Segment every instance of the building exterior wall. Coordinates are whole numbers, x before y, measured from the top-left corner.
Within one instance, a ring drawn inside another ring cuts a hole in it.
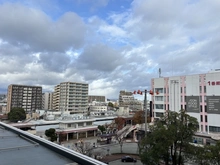
[[[42,96],[42,108],[46,110],[52,110],[53,108],[52,104],[53,106],[52,102],[53,104],[53,93],[45,92],[47,93],[43,93]]]
[[[42,88],[41,86],[37,86],[19,85],[12,84],[8,86],[7,101],[7,113],[9,113],[13,107],[23,107],[26,113],[31,113],[35,111],[37,109],[41,109],[42,107]]]
[[[84,83],[68,82],[63,82],[56,86],[55,87],[53,101],[53,107],[55,110],[62,111],[70,111],[70,113],[78,113],[87,112],[88,110],[88,84]]]
[[[94,101],[99,102],[106,102],[106,100],[105,96],[101,96],[89,95],[88,98],[88,102],[90,103]]]
[[[167,110],[174,111],[178,111],[182,109],[185,109],[189,115],[194,117],[198,119],[199,125],[199,131],[204,132],[220,132],[220,75],[220,71],[214,71],[204,74],[191,75],[171,77],[159,78],[155,78],[151,80],[152,88],[154,91],[158,91],[160,94],[152,96],[153,110],[153,119],[158,118],[164,114]]]
[[[120,107],[124,106],[125,107],[129,107],[131,110],[136,111],[144,109],[142,107],[142,103],[139,101],[135,99],[132,92],[124,91],[120,91],[119,98],[119,105]]]

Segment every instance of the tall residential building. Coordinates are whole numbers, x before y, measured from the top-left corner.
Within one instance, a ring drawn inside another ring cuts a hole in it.
[[[88,84],[84,83],[70,82],[63,82],[58,85],[56,85],[54,89],[53,100],[53,109],[59,111],[70,111],[71,114],[77,113],[81,113],[85,112],[85,114],[88,110]]]
[[[37,86],[19,85],[12,84],[8,86],[7,101],[7,113],[11,111],[12,108],[17,107],[23,107],[27,114],[28,113],[34,112],[37,109],[42,109],[42,88],[41,86]]]
[[[89,95],[88,98],[88,102],[91,103],[94,101],[99,102],[103,102],[101,103],[106,102],[105,96],[91,95]]]
[[[157,95],[153,95],[152,98],[153,115],[154,117],[153,119],[163,116],[165,112],[170,111],[178,111],[182,109],[185,109],[189,115],[194,117],[198,120],[199,124],[199,131],[208,133],[215,132],[220,132],[220,74],[220,70],[216,70],[203,74],[189,75],[183,76],[167,77],[159,78],[155,78],[151,80],[152,88],[154,91],[158,91],[160,93]]]
[[[53,108],[52,104],[53,106],[52,102],[53,104],[53,93],[46,92],[42,94],[42,109],[48,110],[52,110]]]
[[[128,107],[130,107],[128,108],[134,111],[142,110],[143,109],[142,107],[142,103],[134,98],[133,93],[131,92],[124,91],[120,91],[119,98],[119,106]]]

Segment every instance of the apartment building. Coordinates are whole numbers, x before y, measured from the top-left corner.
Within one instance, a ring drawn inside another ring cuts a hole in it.
[[[141,110],[143,109],[142,103],[134,98],[133,93],[133,92],[124,91],[120,91],[119,98],[119,106],[126,107],[130,107],[128,108],[134,111]]]
[[[91,103],[94,101],[99,102],[103,102],[101,103],[106,102],[105,96],[91,95],[89,95],[88,98],[88,102]]]
[[[70,82],[63,82],[55,86],[54,90],[53,99],[53,109],[59,111],[70,111],[71,114],[78,113],[86,113],[88,110],[88,84],[84,83]]]
[[[46,92],[42,94],[42,109],[47,110],[52,110],[53,108],[53,93]]]
[[[183,76],[167,77],[155,78],[151,80],[152,88],[154,91],[158,91],[160,94],[152,96],[153,110],[153,119],[158,118],[164,115],[164,112],[169,111],[167,110],[174,111],[178,111],[182,109],[185,109],[189,115],[194,117],[198,119],[199,125],[199,131],[207,133],[212,132],[217,133],[215,132],[220,132],[220,74],[220,70],[216,70],[203,74],[189,75]]]
[[[7,101],[7,113],[9,113],[13,107],[23,107],[26,112],[27,113],[31,113],[35,111],[37,109],[42,109],[42,87],[40,86],[36,86],[20,85],[12,84],[8,86]]]

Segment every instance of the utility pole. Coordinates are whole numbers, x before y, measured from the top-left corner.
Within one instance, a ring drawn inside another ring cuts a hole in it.
[[[154,92],[151,90],[147,91],[147,90],[142,91],[138,90],[137,92],[135,91],[134,90],[133,94],[138,94],[142,95],[144,91],[144,108],[143,108],[145,115],[145,137],[147,137],[148,126],[147,123],[148,114],[147,105],[147,93],[152,94],[150,95],[154,95]],[[156,92],[157,96],[159,93],[157,90]],[[149,115],[150,117],[150,114]]]

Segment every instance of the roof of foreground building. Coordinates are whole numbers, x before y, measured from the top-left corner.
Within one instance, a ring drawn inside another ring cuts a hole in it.
[[[69,149],[39,137],[13,127],[4,123],[0,122],[0,155],[1,165],[16,165],[20,164],[25,165],[44,165],[42,164],[51,165],[75,165],[79,164],[84,165],[107,165],[104,163]]]

